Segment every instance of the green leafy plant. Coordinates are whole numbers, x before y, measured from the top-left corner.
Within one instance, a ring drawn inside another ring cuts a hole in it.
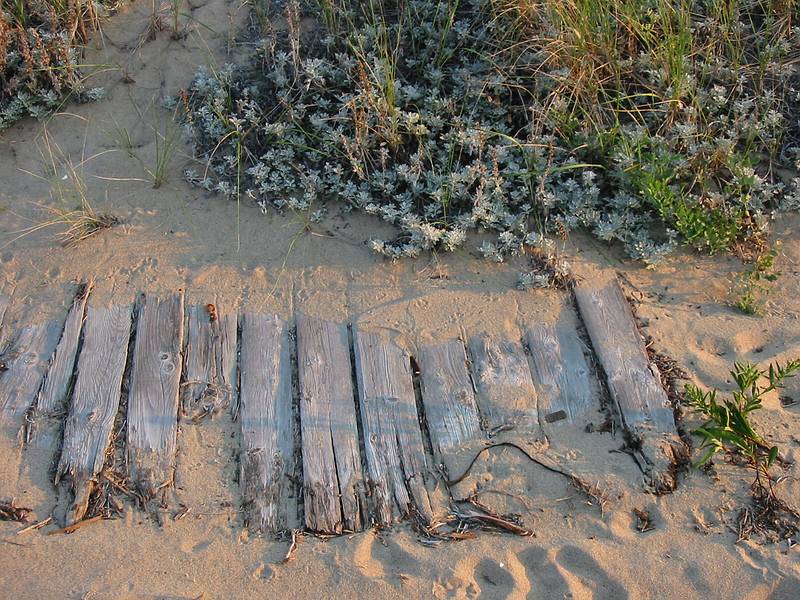
[[[776,248],[772,248],[759,255],[748,269],[734,277],[732,289],[734,297],[733,305],[744,314],[753,315],[761,314],[763,302],[770,289],[770,283],[774,282],[782,274],[775,268],[775,262],[779,252]]]
[[[750,363],[735,363],[734,368],[731,372],[738,389],[733,392],[730,398],[719,399],[717,390],[704,391],[692,384],[686,384],[685,390],[688,403],[693,411],[703,416],[707,420],[693,432],[703,438],[699,449],[704,452],[694,466],[698,468],[706,464],[720,451],[732,453],[744,458],[757,475],[753,487],[761,492],[768,491],[770,497],[774,496],[769,469],[779,457],[778,446],[770,446],[755,429],[750,419],[752,413],[761,408],[764,395],[782,386],[785,379],[794,376],[800,368],[800,358],[781,365],[772,363],[765,371]]]

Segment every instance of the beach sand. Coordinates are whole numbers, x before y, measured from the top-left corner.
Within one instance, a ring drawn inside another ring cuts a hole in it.
[[[426,544],[409,525],[327,539],[302,534],[288,562],[289,541],[249,534],[242,525],[237,478],[238,425],[225,416],[198,424],[181,422],[175,487],[161,523],[127,503],[123,518],[92,523],[71,534],[47,535],[55,526],[16,535],[22,524],[0,521],[0,596],[6,598],[517,598],[702,598],[791,599],[800,597],[800,547],[785,540],[738,539],[737,516],[750,505],[751,470],[718,458],[713,472],[687,470],[674,493],[659,496],[647,493],[634,461],[623,452],[620,432],[574,433],[574,444],[563,457],[606,495],[602,510],[563,478],[538,467],[507,448],[489,452],[462,487],[504,490],[503,508],[520,514],[533,536],[478,532],[474,540]],[[93,304],[132,301],[139,292],[163,294],[185,289],[187,301],[274,312],[288,318],[296,311],[387,332],[409,347],[479,331],[519,338],[525,325],[552,313],[565,298],[554,290],[517,291],[514,286],[519,272],[530,269],[527,256],[496,264],[477,258],[475,237],[459,252],[391,263],[373,254],[364,243],[372,235],[392,236],[391,227],[363,214],[342,214],[334,204],[322,222],[309,224],[305,215],[261,211],[251,204],[231,202],[190,187],[181,180],[181,169],[191,164],[190,149],[181,145],[163,186],[154,190],[146,172],[156,163],[155,131],[164,132],[171,115],[159,106],[162,98],[186,87],[200,64],[223,64],[247,15],[222,0],[191,4],[190,34],[176,41],[166,31],[146,40],[149,6],[133,2],[108,21],[87,54],[87,63],[110,65],[91,82],[106,87],[108,98],[95,104],[69,105],[45,123],[27,120],[0,134],[0,279],[16,286],[9,318],[20,325],[65,315],[77,283],[94,278]],[[773,241],[780,241],[779,277],[760,317],[744,316],[729,306],[731,273],[744,269],[735,259],[681,253],[653,271],[624,260],[619,250],[576,234],[560,250],[573,266],[617,270],[653,349],[672,358],[697,385],[731,390],[729,371],[737,360],[763,365],[800,357],[800,218],[781,215],[774,223]],[[95,210],[120,217],[122,224],[69,248],[60,246],[58,224],[20,237],[19,232],[52,217],[51,182],[64,182],[63,156],[80,166]],[[24,448],[6,432],[0,442],[0,500],[14,497],[18,505],[32,508],[31,521],[48,517],[58,499],[48,474],[55,449]],[[753,420],[769,442],[779,446],[788,464],[775,470],[785,478],[777,490],[791,505],[800,505],[800,382],[798,378],[779,394],[797,402],[786,407],[774,392]],[[640,533],[634,509],[650,513],[653,529]],[[680,426],[688,431],[699,422],[685,414]],[[597,423],[605,419],[598,402]]]

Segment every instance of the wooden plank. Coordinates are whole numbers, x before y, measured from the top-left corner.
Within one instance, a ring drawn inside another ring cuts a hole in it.
[[[427,474],[428,468],[417,409],[409,355],[396,345],[384,342],[379,334],[368,332],[354,332],[354,348],[369,487],[374,504],[378,525],[389,526],[397,520],[413,512],[427,524],[432,522],[434,512],[428,490]]]
[[[641,440],[643,457],[652,468],[652,483],[662,491],[674,489],[674,463],[683,446],[677,434],[672,410],[666,393],[659,379],[651,368],[645,347],[629,305],[615,276],[605,283],[584,282],[576,286],[575,293],[580,312],[590,337],[595,352],[605,372],[610,394],[618,408],[623,424],[629,432]]]
[[[241,425],[242,444],[240,459],[240,482],[246,522],[254,530],[275,532],[296,528],[298,524],[296,499],[293,480],[295,474],[293,413],[292,405],[291,363],[288,326],[277,316],[246,312],[242,315],[240,395],[239,418]]]
[[[364,525],[366,508],[359,450],[358,431],[351,371],[347,326],[297,314],[297,344],[303,467],[306,527],[313,531],[332,533],[361,530]]]
[[[28,442],[39,448],[51,447],[56,443],[59,431],[59,415],[66,409],[67,397],[73,378],[81,331],[84,321],[87,300],[93,286],[91,282],[82,286],[75,298],[66,319],[65,325],[43,384],[37,398],[28,433]]]
[[[420,348],[419,368],[422,400],[434,455],[444,468],[448,476],[455,477],[462,473],[486,439],[481,429],[473,384],[469,374],[467,354],[463,342],[459,340],[453,340],[442,344],[427,345]]]
[[[526,329],[526,340],[530,353],[531,370],[537,391],[538,407],[544,428],[550,432],[560,423],[581,424],[580,418],[595,405],[596,395],[593,390],[591,373],[583,351],[583,345],[574,326],[566,323],[535,323]]]
[[[213,304],[188,306],[188,318],[187,341],[183,373],[184,381],[181,392],[181,401],[182,411],[196,421],[208,415],[216,415],[235,404],[236,392],[236,368],[237,316],[235,312],[223,311],[219,305]]]
[[[532,380],[527,358],[521,343],[504,339],[496,340],[485,334],[481,334],[470,338],[469,345],[478,393],[478,406],[483,429],[491,436],[500,434],[536,446],[547,442],[539,422],[538,401],[536,390]]]
[[[11,302],[15,288],[13,284],[9,282],[4,282],[0,287],[0,357],[4,352],[11,334],[11,329],[10,324],[6,322],[6,314]]]
[[[18,337],[4,356],[5,368],[0,379],[0,424],[9,425],[16,429],[22,426],[25,413],[33,404],[40,387],[51,357],[57,345],[62,324],[54,320],[23,327]]]
[[[128,404],[127,453],[130,478],[145,498],[151,498],[160,490],[173,482],[174,476],[179,393],[181,372],[184,323],[183,293],[178,293],[165,300],[151,295],[144,295],[141,302],[137,321]]]
[[[78,359],[78,371],[65,428],[63,447],[56,475],[57,484],[66,476],[74,498],[72,515],[74,522],[82,519],[86,512],[90,495],[97,475],[103,467],[111,438],[115,418],[118,412],[122,380],[126,363],[131,324],[131,305],[106,308],[88,307],[82,349]]]
[[[595,350],[606,374],[610,391],[618,405],[626,425],[633,428],[652,427],[661,432],[671,432],[675,430],[674,417],[665,391],[651,369],[644,344],[635,322],[631,309],[616,279],[612,280],[598,288],[585,283],[577,286],[575,291],[580,311]]]

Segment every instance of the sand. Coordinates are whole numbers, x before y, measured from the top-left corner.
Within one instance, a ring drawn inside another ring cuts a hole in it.
[[[87,54],[87,63],[110,65],[92,81],[107,88],[108,98],[97,104],[67,106],[46,123],[24,121],[0,136],[0,281],[14,281],[16,293],[10,316],[21,324],[64,314],[77,281],[95,278],[94,304],[132,299],[141,291],[164,293],[184,288],[189,302],[214,302],[289,316],[296,310],[383,331],[408,346],[482,330],[518,338],[525,323],[556,311],[562,299],[554,291],[516,291],[517,273],[528,268],[525,256],[497,265],[477,258],[475,238],[459,252],[391,263],[373,255],[363,243],[372,235],[391,235],[389,227],[365,215],[342,214],[332,205],[325,220],[308,228],[304,215],[268,213],[192,189],[180,180],[181,169],[192,164],[189,148],[181,146],[163,186],[154,190],[146,169],[155,163],[155,130],[164,133],[170,115],[159,106],[161,98],[187,86],[198,65],[233,60],[245,12],[221,0],[190,4],[192,17],[186,38],[174,41],[166,31],[146,40],[149,5],[134,2],[106,23]],[[566,460],[608,495],[603,512],[562,478],[536,467],[508,449],[495,451],[478,465],[470,483],[514,492],[504,506],[521,514],[535,535],[528,537],[483,532],[473,540],[426,546],[408,525],[326,540],[302,535],[290,561],[283,563],[289,542],[249,534],[243,529],[236,476],[237,425],[225,416],[210,422],[181,425],[176,485],[163,525],[128,505],[123,519],[93,523],[70,535],[46,535],[50,527],[16,536],[19,524],[0,521],[0,596],[7,598],[456,598],[800,598],[800,546],[754,538],[737,542],[735,521],[740,509],[748,506],[749,470],[717,459],[714,475],[689,470],[673,494],[657,497],[644,492],[639,471],[627,455],[614,451],[623,444],[618,434],[576,435]],[[651,272],[624,260],[619,250],[576,235],[560,251],[576,266],[618,270],[655,349],[674,358],[697,384],[730,390],[729,370],[735,361],[750,360],[762,365],[800,356],[800,218],[784,216],[774,222],[774,239],[780,241],[780,276],[760,318],[741,315],[728,306],[731,272],[742,268],[734,259],[681,254]],[[63,181],[63,165],[49,174],[50,153],[68,157],[81,167],[95,209],[116,214],[124,223],[68,249],[59,245],[57,225],[17,239],[20,231],[49,218],[51,182]],[[14,496],[40,520],[52,511],[57,497],[46,473],[53,452],[24,450],[6,435],[1,441],[0,498]],[[789,463],[779,493],[796,505],[800,496],[800,403],[785,408],[774,393],[754,420],[769,441],[780,446]],[[655,529],[639,533],[633,508],[649,511]],[[781,394],[800,401],[800,380],[795,380]],[[689,429],[698,422],[688,415],[682,425]],[[181,502],[191,510],[177,521]],[[121,68],[134,82],[124,83]]]

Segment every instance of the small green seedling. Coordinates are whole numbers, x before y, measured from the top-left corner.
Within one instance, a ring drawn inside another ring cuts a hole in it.
[[[735,277],[733,288],[735,296],[734,306],[743,313],[749,315],[760,315],[766,295],[770,292],[769,284],[777,280],[781,274],[774,265],[779,252],[775,247],[759,255],[750,268]]]
[[[784,380],[795,375],[800,369],[800,358],[788,362],[784,365],[772,364],[765,371],[749,363],[736,363],[731,373],[738,387],[729,398],[718,400],[717,390],[703,391],[693,384],[686,384],[685,390],[688,403],[694,412],[700,414],[707,419],[694,433],[702,438],[700,449],[705,451],[694,466],[698,468],[708,463],[718,452],[723,451],[744,457],[756,474],[754,486],[773,495],[769,470],[779,456],[778,446],[770,446],[754,428],[750,420],[750,414],[761,408],[764,395],[783,386]],[[765,379],[765,384],[760,383]]]

